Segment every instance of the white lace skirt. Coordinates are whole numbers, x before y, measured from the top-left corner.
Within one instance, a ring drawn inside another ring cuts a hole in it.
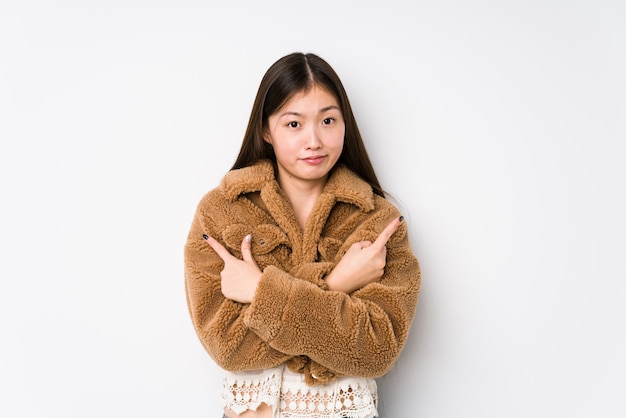
[[[227,372],[224,378],[222,396],[223,406],[239,414],[247,410],[256,410],[260,404],[264,403],[272,407],[274,418],[372,418],[377,416],[377,391],[376,382],[372,379],[353,377],[342,377],[327,385],[307,386],[302,374],[291,372],[286,366],[280,366],[276,368],[252,372]]]

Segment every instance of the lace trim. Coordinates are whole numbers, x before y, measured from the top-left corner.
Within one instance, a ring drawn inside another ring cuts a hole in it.
[[[256,410],[262,402],[270,406],[274,411],[277,409],[281,383],[282,374],[280,369],[272,369],[268,374],[268,371],[257,374],[228,374],[224,379],[222,397],[225,407],[234,411],[235,413],[240,414],[249,409]]]
[[[224,382],[222,396],[224,406],[239,414],[247,410],[256,410],[260,404],[264,403],[272,407],[274,417],[280,412],[280,418],[328,418],[332,417],[353,418],[372,418],[377,416],[377,405],[378,401],[376,382],[372,379],[344,377],[337,380],[333,384],[311,387],[306,385],[299,374],[295,374],[286,369],[281,367],[257,372],[227,373]]]
[[[376,385],[373,380],[363,380],[351,379],[347,381],[338,381],[334,384],[320,387],[304,387],[283,382],[280,405],[281,417],[290,418],[306,418],[317,417],[321,418],[332,417],[359,418],[371,418],[377,416],[377,394]]]

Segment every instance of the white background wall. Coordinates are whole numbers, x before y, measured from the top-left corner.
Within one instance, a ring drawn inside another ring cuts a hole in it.
[[[316,52],[332,64],[343,79],[383,186],[403,203],[415,251],[423,266],[423,292],[409,342],[396,368],[380,381],[382,417],[624,417],[626,382],[625,154],[626,124],[626,4],[618,0],[544,1],[314,1],[55,1],[4,1],[0,7],[0,157],[1,206],[0,321],[0,417],[23,417],[218,417],[218,370],[198,343],[188,318],[183,289],[182,248],[199,197],[215,185],[234,161],[260,77],[272,62],[291,51]]]

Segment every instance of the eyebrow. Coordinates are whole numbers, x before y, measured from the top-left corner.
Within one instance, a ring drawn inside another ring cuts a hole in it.
[[[320,109],[319,113],[324,113],[330,110],[331,110],[335,109],[340,111],[339,107],[334,105],[330,105]],[[298,112],[292,111],[287,111],[285,112],[280,114],[279,118],[281,118],[288,115],[298,116],[302,116],[302,114]]]

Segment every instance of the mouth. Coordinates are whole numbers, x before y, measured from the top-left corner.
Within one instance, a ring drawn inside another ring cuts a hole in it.
[[[323,155],[314,155],[316,156],[311,156],[304,158],[302,158],[302,160],[310,164],[318,164],[322,162],[325,158],[325,156]]]

